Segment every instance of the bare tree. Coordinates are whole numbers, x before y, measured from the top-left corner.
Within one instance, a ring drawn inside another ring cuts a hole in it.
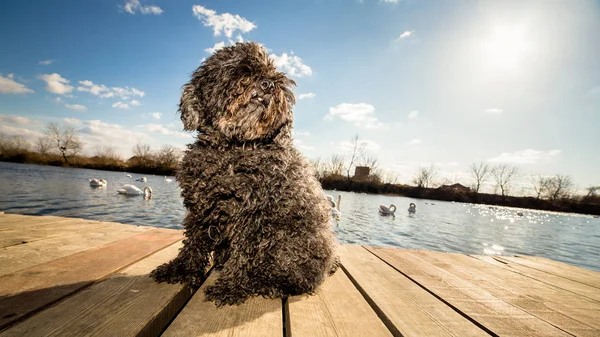
[[[399,179],[398,173],[395,171],[384,171],[382,174],[382,180],[386,183],[388,183],[394,185],[398,183]]]
[[[491,173],[496,183],[496,187],[500,189],[502,196],[506,196],[509,192],[512,183],[518,174],[518,169],[516,166],[507,164],[498,164],[492,168]]]
[[[573,186],[572,178],[567,175],[556,175],[547,180],[547,184],[546,186],[548,199],[554,201],[568,196],[570,193]]]
[[[481,186],[486,182],[490,175],[491,171],[489,165],[482,162],[477,163],[472,163],[469,169],[469,175],[473,178],[474,182],[472,186],[474,192],[479,193]]]
[[[117,154],[115,148],[112,146],[104,146],[98,145],[95,151],[95,155],[102,164],[106,165],[121,161],[122,158]]]
[[[41,136],[36,140],[35,147],[37,152],[43,156],[47,154],[51,153],[53,148],[52,139],[47,136]]]
[[[142,166],[148,166],[151,164],[153,157],[151,146],[148,144],[142,144],[138,143],[132,149],[134,157],[134,161],[135,165]]]
[[[532,179],[533,190],[534,190],[537,199],[540,199],[543,194],[547,192],[548,186],[548,181],[549,179],[541,175],[538,175],[538,176]]]
[[[181,151],[174,146],[170,145],[163,145],[160,150],[157,151],[156,157],[158,164],[165,168],[176,168],[181,158]]]
[[[12,155],[21,154],[30,150],[30,145],[23,137],[19,135],[10,137],[10,138],[0,134],[0,154],[5,155]]]
[[[374,174],[375,174],[375,172],[379,166],[378,160],[375,156],[367,154],[363,155],[359,162],[360,166],[362,166],[369,167],[370,171]]]
[[[319,157],[315,159],[310,160],[310,163],[313,168],[315,177],[319,180],[323,179],[326,175],[327,168],[325,167],[327,166],[325,162]]]
[[[338,154],[333,154],[330,158],[329,162],[326,165],[326,171],[327,171],[329,175],[342,175],[342,174],[344,170],[344,157]]]
[[[436,167],[432,164],[428,167],[423,167],[425,166],[420,167],[417,173],[412,181],[417,187],[422,188],[426,188],[430,187],[437,176],[438,172]]]
[[[346,175],[349,180],[350,178],[350,173],[352,169],[356,164],[358,162],[363,158],[365,151],[365,143],[360,141],[359,134],[355,134],[351,140],[351,148],[348,157],[348,162],[346,166],[345,164],[346,170]]]
[[[68,164],[68,156],[74,156],[78,154],[82,149],[83,145],[76,133],[76,130],[71,126],[60,126],[54,123],[50,123],[47,127],[46,131],[48,136],[56,143],[56,147],[63,157],[64,161]]]
[[[585,189],[588,191],[586,197],[593,197],[597,194],[595,193],[600,190],[600,186],[591,186]]]

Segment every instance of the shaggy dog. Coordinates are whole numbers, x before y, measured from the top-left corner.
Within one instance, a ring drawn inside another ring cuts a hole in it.
[[[175,259],[158,267],[151,275],[157,282],[184,283],[197,287],[204,281],[212,257],[214,266],[222,270],[215,284],[205,288],[206,300],[215,301],[218,306],[240,304],[253,295],[275,298],[314,292],[328,274],[334,272],[337,265],[334,236],[330,226],[330,207],[312,170],[293,145],[291,136],[293,116],[292,109],[295,99],[290,89],[296,83],[276,70],[265,49],[257,43],[238,43],[233,46],[221,49],[206,60],[193,74],[191,81],[184,86],[179,109],[185,130],[199,132],[195,143],[189,145],[176,176],[188,212],[184,220],[185,236],[184,245]]]

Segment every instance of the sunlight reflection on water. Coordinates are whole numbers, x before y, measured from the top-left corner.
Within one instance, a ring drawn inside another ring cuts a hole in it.
[[[341,209],[342,217],[334,226],[339,241],[343,243],[399,247],[471,254],[506,255],[522,254],[540,256],[600,271],[600,219],[584,215],[548,212],[484,205],[468,204],[389,196],[330,191],[325,191],[337,198],[338,193],[342,195]],[[180,228],[185,212],[177,183],[164,181],[163,176],[133,174],[127,178],[126,173],[5,163],[0,162],[0,210],[10,213],[65,216],[157,227]],[[147,185],[153,188],[153,198],[145,201],[143,197],[125,197],[115,191],[124,184],[133,184],[141,188]],[[381,216],[378,211],[379,204],[387,205],[395,204],[397,208],[395,216]],[[105,178],[109,182],[106,188],[98,189],[89,187],[89,178]],[[417,211],[414,215],[406,212],[410,202],[417,204]],[[145,183],[133,181],[143,175],[149,180]]]

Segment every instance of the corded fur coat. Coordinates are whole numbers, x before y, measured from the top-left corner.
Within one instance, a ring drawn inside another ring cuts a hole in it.
[[[206,288],[206,298],[220,305],[241,303],[251,296],[260,295],[271,298],[313,293],[326,276],[336,270],[335,240],[330,225],[330,207],[312,169],[293,146],[291,134],[293,117],[292,109],[295,99],[290,87],[296,84],[282,73],[277,71],[264,48],[256,43],[239,43],[220,50],[207,59],[194,73],[190,82],[184,86],[180,106],[181,119],[186,130],[198,131],[197,142],[189,145],[176,176],[188,212],[184,220],[185,236],[184,245],[177,257],[153,271],[151,275],[159,282],[182,283],[199,286],[205,278],[211,259],[221,273],[215,284]]]

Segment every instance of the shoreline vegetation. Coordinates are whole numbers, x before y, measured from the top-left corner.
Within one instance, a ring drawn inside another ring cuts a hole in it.
[[[546,176],[539,175],[531,179],[531,186],[535,196],[519,196],[509,195],[514,182],[519,175],[519,168],[513,165],[499,164],[494,166],[481,162],[472,164],[467,172],[471,185],[467,187],[446,179],[440,179],[435,165],[420,168],[409,185],[399,183],[396,174],[379,169],[377,159],[366,152],[366,145],[356,134],[350,142],[345,155],[336,154],[325,160],[318,158],[311,161],[316,176],[324,189],[362,193],[394,195],[414,198],[482,204],[595,215],[600,215],[600,186],[588,187],[586,195],[574,195],[572,178],[564,175]],[[179,149],[171,145],[164,145],[159,149],[154,150],[147,144],[136,144],[133,149],[133,156],[126,160],[117,155],[115,149],[109,146],[96,148],[93,156],[82,156],[83,144],[72,127],[49,124],[45,136],[41,137],[33,144],[26,142],[22,136],[6,137],[0,134],[0,161],[17,163],[45,165],[169,176],[174,175],[182,155]],[[488,181],[493,183],[498,194],[482,193],[480,188]]]

